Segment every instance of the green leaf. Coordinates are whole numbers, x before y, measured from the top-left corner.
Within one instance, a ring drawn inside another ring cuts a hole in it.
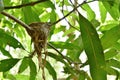
[[[113,49],[111,49],[105,53],[105,59],[107,60],[112,58],[118,54],[117,50]]]
[[[119,71],[118,71],[115,69],[109,66],[107,66],[106,70],[109,75],[115,75],[116,77],[116,79],[114,80],[120,80],[118,78],[120,75]]]
[[[118,4],[119,0],[116,0],[116,3],[115,0],[111,1],[113,0],[110,1],[102,1],[103,4],[108,12],[109,12],[113,19],[118,20],[120,15],[119,12],[119,2]],[[111,3],[112,3],[112,4],[111,5]]]
[[[105,34],[101,37],[101,41],[103,46],[103,49],[106,49],[114,45],[115,43],[116,45],[117,40],[120,39],[120,28],[118,24],[116,27],[114,27],[111,29],[105,32]]]
[[[22,75],[18,74],[20,75],[15,75],[16,79],[19,80],[29,80],[29,76],[27,75]]]
[[[0,61],[0,72],[5,72],[9,70],[16,65],[16,63],[21,59],[14,59],[10,58],[12,59],[5,59]]]
[[[23,58],[23,59],[19,68],[19,73],[22,73],[29,65],[29,58],[25,58],[27,57]]]
[[[120,24],[119,23],[118,21],[110,20],[112,21],[108,21],[105,25],[100,26],[100,29],[99,30],[103,32],[111,29],[114,27],[115,27]]]
[[[6,50],[2,47],[0,45],[0,50],[4,56],[6,56],[12,58],[11,54]]]
[[[55,22],[56,20],[56,13],[54,9],[51,11],[50,18],[50,22]]]
[[[4,8],[3,0],[0,0],[0,12],[2,12]]]
[[[79,75],[79,79],[77,80],[85,80],[86,76],[85,74],[87,74],[83,71],[81,71],[81,73]]]
[[[113,45],[113,49],[114,47],[119,54],[120,48],[120,43],[118,42],[117,42]]]
[[[46,65],[45,66],[47,69],[49,73],[53,78],[53,80],[57,80],[57,76],[56,72],[52,66],[48,61],[46,61]]]
[[[46,1],[42,3],[41,3],[37,6],[45,8],[50,8],[55,9],[55,5],[49,0],[47,1]]]
[[[81,33],[83,43],[84,47],[86,53],[88,58],[88,62],[90,66],[90,72],[93,80],[107,80],[106,76],[106,72],[104,71],[105,65],[105,61],[102,47],[99,37],[95,29],[91,23],[85,18],[80,14],[79,15],[79,20],[80,18],[79,22]]]
[[[49,52],[48,55],[49,56],[53,58],[58,61],[59,61],[64,64],[68,64],[62,59],[62,57]]]
[[[6,45],[12,46],[14,48],[20,48],[24,49],[24,48],[20,42],[16,39],[13,37],[9,35],[1,29],[0,30],[0,35],[1,33],[0,38],[0,44],[3,43]]]
[[[26,6],[28,7],[24,7],[23,6],[22,11],[24,15],[24,17],[25,23],[30,24],[32,22],[38,21],[37,22],[39,21],[39,17],[36,12],[34,12],[30,6]],[[28,3],[30,1],[28,0],[22,0],[22,4]]]
[[[74,72],[66,61],[64,61],[63,57],[59,56],[49,52],[48,55],[49,56],[56,60],[57,61],[58,61],[64,64],[68,69],[71,74],[74,74]],[[68,60],[70,58],[68,58],[65,56]]]
[[[46,22],[50,19],[50,15],[52,14],[49,13],[43,13],[41,17],[40,18],[42,22]]]
[[[54,9],[52,9],[52,11],[50,15],[50,22],[52,23],[56,21],[56,13]],[[54,24],[51,28],[50,34],[50,38],[53,34],[55,29],[55,25]]]
[[[66,49],[75,49],[73,48],[79,49],[79,46],[77,45],[71,44],[73,43],[63,42],[49,42],[57,48]]]
[[[99,2],[99,8],[101,19],[102,22],[105,22],[107,12],[103,4],[101,3],[103,2]]]
[[[10,72],[3,72],[3,77],[6,79],[12,80],[16,80],[16,79],[14,75],[9,73]]]
[[[62,31],[65,31],[65,27],[67,26],[59,26],[61,27],[56,27],[54,30],[54,34],[56,34]]]
[[[107,65],[120,69],[120,61],[113,59],[111,59],[107,61]]]
[[[94,19],[95,20],[91,20],[92,25],[96,28],[96,27],[100,26],[100,22],[98,20]]]
[[[16,24],[14,30],[14,31],[17,36],[18,37],[22,39],[23,39],[27,36],[26,35],[24,28],[19,26],[20,25]]]
[[[84,48],[83,46],[82,37],[80,36],[75,40],[73,41],[75,42],[71,42],[74,44],[79,46],[79,49],[74,48],[69,50],[68,50],[67,54],[74,62],[78,62],[79,64],[80,60],[79,57],[82,52]]]
[[[65,31],[63,35],[63,37],[73,33],[75,30],[74,28],[70,28],[70,29]]]
[[[36,79],[37,71],[36,66],[32,59],[30,58],[29,57],[29,61],[30,73],[30,80],[35,80]]]
[[[82,8],[87,12],[87,17],[90,22],[92,20],[95,19],[95,14],[93,10],[92,10],[88,4],[84,4],[83,6],[82,4]]]

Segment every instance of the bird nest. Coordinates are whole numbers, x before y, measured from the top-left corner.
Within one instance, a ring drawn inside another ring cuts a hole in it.
[[[36,23],[32,23],[29,25],[30,29],[26,28],[27,33],[29,34],[31,38],[33,43],[34,43],[34,50],[32,54],[30,55],[33,56],[35,54],[37,54],[38,58],[39,65],[39,69],[41,66],[43,73],[43,79],[45,80],[44,71],[44,69],[45,61],[43,63],[42,56],[42,50],[44,50],[45,56],[44,60],[47,60],[46,59],[47,49],[46,51],[47,47],[47,40],[49,33],[51,24],[50,26],[50,23],[38,22],[34,22]]]

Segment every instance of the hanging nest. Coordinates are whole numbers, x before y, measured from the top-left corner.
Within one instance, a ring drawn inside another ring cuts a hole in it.
[[[27,33],[29,34],[31,38],[33,43],[34,43],[34,49],[35,49],[33,53],[30,55],[32,56],[36,53],[38,57],[39,67],[40,68],[41,66],[43,73],[43,78],[45,78],[44,73],[44,66],[45,62],[42,61],[42,51],[43,49],[46,56],[47,52],[47,49],[46,51],[47,47],[47,37],[48,37],[51,25],[50,23],[39,22],[36,22],[32,23],[29,25],[30,29],[28,29],[26,28]]]

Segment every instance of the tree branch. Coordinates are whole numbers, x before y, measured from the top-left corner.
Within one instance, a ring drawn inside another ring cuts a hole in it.
[[[3,12],[0,13],[2,14],[13,20],[22,26],[26,29],[26,28],[31,30],[31,28],[26,24],[20,20],[13,16],[3,11]]]
[[[51,44],[49,43],[46,44],[51,47],[53,49],[61,56],[66,60],[67,60],[69,64],[73,63],[65,56],[58,50]]]
[[[48,0],[40,0],[36,1],[24,4],[15,6],[10,6],[6,7],[8,6],[4,7],[4,9],[16,9],[28,6],[34,6],[36,4],[41,3],[46,1],[50,1]]]
[[[64,19],[77,9],[79,7],[83,5],[84,4],[94,2],[94,0],[93,1],[85,2],[82,3],[75,7],[74,8],[74,9],[67,14],[66,15],[55,22],[50,25],[55,25],[56,24]]]
[[[16,22],[24,27],[24,28],[31,29],[29,26],[20,20],[9,14],[3,11],[3,12],[0,13],[8,17]],[[94,1],[90,1],[88,2],[84,2],[80,4],[76,7],[74,7],[74,9],[67,14],[66,15],[55,22],[51,23],[50,27],[51,26],[52,26],[56,24],[64,19],[77,9],[79,7],[83,5],[84,4],[89,3]],[[38,1],[25,4],[22,4],[24,5],[20,7],[22,7],[26,5],[27,6],[34,5],[40,2],[47,1],[49,0],[41,0],[43,1]],[[14,5],[13,7],[15,8]],[[20,8],[19,6],[18,8]]]

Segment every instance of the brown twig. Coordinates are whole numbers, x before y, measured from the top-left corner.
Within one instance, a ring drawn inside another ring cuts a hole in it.
[[[84,4],[93,2],[95,1],[90,1],[88,2],[84,2],[75,7],[74,8],[74,9],[67,14],[66,15],[55,22],[50,25],[55,25],[56,24],[64,19],[77,9],[79,7],[83,5]]]
[[[20,5],[14,6],[10,6],[6,7],[8,6],[4,7],[4,9],[17,9],[28,6],[33,6],[39,3],[45,2],[46,1],[50,1],[48,0],[39,0],[32,2]]]
[[[29,26],[20,20],[9,14],[3,11],[3,12],[0,13],[8,17],[16,22],[25,28],[31,29]],[[84,4],[87,3],[93,2],[94,1],[90,1],[88,2],[84,2],[80,4],[76,7],[74,7],[74,9],[67,14],[66,15],[55,22],[51,23],[51,26],[56,24],[61,21],[68,16],[73,12],[79,7]],[[38,3],[38,2],[39,1],[35,2]],[[48,0],[43,0],[46,1]],[[35,3],[34,4],[35,6]],[[28,5],[28,4],[27,3],[27,5]],[[30,5],[30,4],[29,3],[29,5]]]
[[[20,20],[13,16],[3,11],[3,12],[0,13],[2,14],[13,20],[19,24],[23,27],[31,30],[31,28],[26,24]],[[93,2],[94,1],[90,1],[88,2],[84,2],[80,4],[76,7],[73,7],[75,8],[63,17],[55,22],[51,24],[51,26],[56,24],[68,16],[73,12],[79,7],[84,4],[87,3]],[[49,44],[48,45],[54,49],[56,51],[65,59],[71,64],[71,62],[64,56],[53,46]],[[43,0],[46,1],[48,0]],[[27,3],[27,5],[28,5],[28,4]],[[29,3],[29,5],[30,5],[30,4]]]
[[[51,44],[49,43],[46,44],[51,47],[53,49],[61,56],[66,60],[67,60],[69,64],[72,64],[72,62],[66,57],[58,50]]]
[[[72,25],[67,19],[66,17],[65,20],[72,28],[73,28],[78,31],[80,31],[80,30]],[[63,0],[62,5],[62,14],[65,15],[64,12],[64,0]],[[70,0],[70,1],[71,1],[72,0]]]

